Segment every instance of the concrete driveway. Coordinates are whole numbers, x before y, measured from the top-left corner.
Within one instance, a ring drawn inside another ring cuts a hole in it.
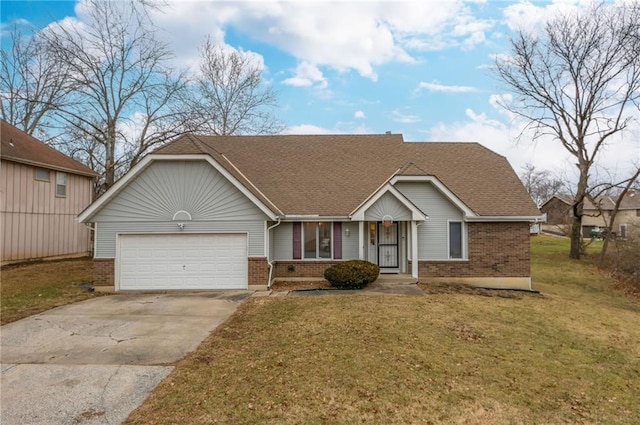
[[[251,294],[246,291],[222,291],[190,294],[150,294],[112,295],[58,308],[0,327],[1,371],[0,421],[3,425],[22,424],[120,424],[171,371],[174,363],[196,348],[209,333],[232,314],[240,303]]]

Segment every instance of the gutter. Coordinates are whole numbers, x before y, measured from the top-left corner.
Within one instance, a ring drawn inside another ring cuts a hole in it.
[[[268,280],[267,285],[267,289],[271,288],[272,275],[273,269],[273,264],[269,259],[270,255],[269,248],[269,243],[267,243],[267,262],[269,269]],[[278,216],[277,222],[273,225],[267,228],[267,236],[269,239],[269,231],[274,228],[280,225],[281,224],[281,220]]]
[[[463,221],[470,222],[531,222],[536,223],[544,221],[544,214],[539,216],[472,216],[466,216]]]

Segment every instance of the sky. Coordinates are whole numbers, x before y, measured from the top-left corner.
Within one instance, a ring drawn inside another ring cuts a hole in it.
[[[544,2],[510,1],[342,1],[189,1],[166,0],[167,8],[154,15],[154,22],[162,29],[161,36],[175,52],[173,60],[176,67],[197,66],[198,48],[207,36],[234,49],[253,53],[263,65],[263,78],[277,91],[280,105],[276,115],[286,124],[286,133],[299,134],[371,133],[401,133],[406,141],[455,141],[478,142],[507,158],[517,173],[529,162],[539,169],[571,178],[575,168],[569,155],[553,140],[532,141],[526,137],[518,138],[523,124],[496,104],[508,92],[492,74],[491,67],[496,57],[507,52],[510,38],[518,28],[535,29],[554,13],[584,7],[585,1],[563,0]],[[64,19],[82,20],[82,6],[74,1],[1,1],[0,10],[3,44],[8,26],[15,22],[40,28]],[[602,166],[611,172],[623,173],[632,158],[640,161],[640,132],[636,127],[604,152]]]

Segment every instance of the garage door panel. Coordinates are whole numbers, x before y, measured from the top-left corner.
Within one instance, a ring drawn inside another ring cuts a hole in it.
[[[120,248],[118,261],[119,267],[119,289],[246,289],[248,277],[247,234],[205,234],[199,235],[182,234],[178,235],[119,235]]]

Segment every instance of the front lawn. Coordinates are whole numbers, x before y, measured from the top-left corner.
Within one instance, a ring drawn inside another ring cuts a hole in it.
[[[331,424],[423,424],[640,423],[640,410],[637,403],[640,392],[640,305],[637,301],[611,289],[612,282],[589,263],[568,260],[567,242],[557,237],[532,238],[534,287],[543,294],[507,293],[495,292],[432,293],[425,297],[355,296],[254,298],[243,304],[229,321],[219,327],[198,349],[177,365],[176,369],[128,419],[126,424],[245,424],[268,423]]]
[[[3,267],[1,274],[0,303],[1,312],[0,317],[2,325],[62,305],[97,296],[84,288],[80,288],[78,284],[91,282],[93,278],[93,267],[91,258],[82,258],[66,260],[42,262]]]

